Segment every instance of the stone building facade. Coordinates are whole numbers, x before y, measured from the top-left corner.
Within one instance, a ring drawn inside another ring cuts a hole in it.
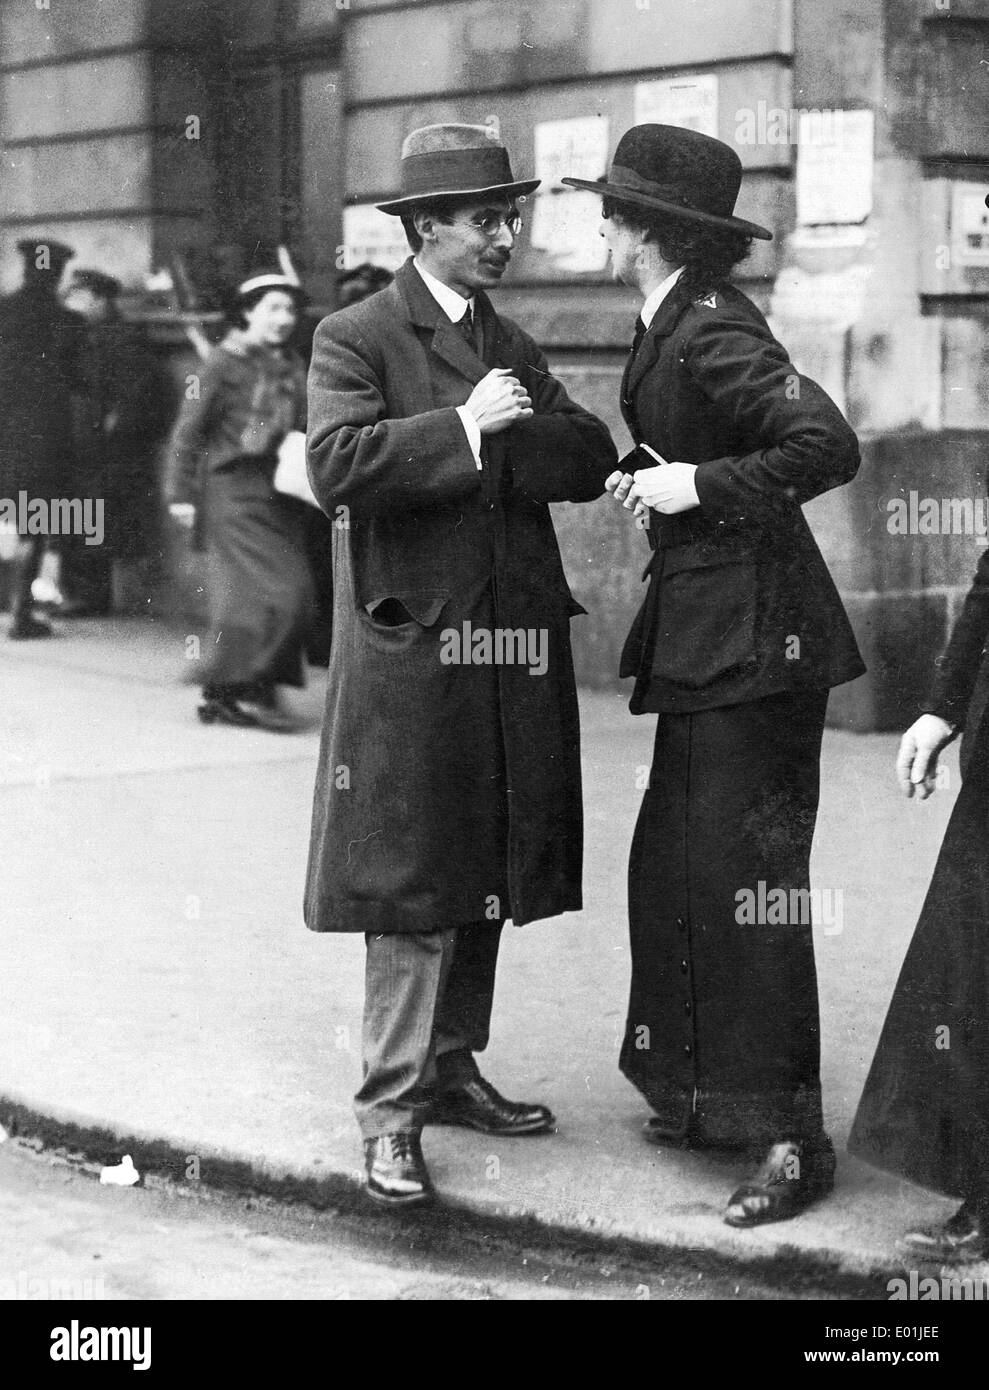
[[[400,139],[413,126],[439,120],[497,121],[518,172],[542,176],[499,304],[540,339],[574,395],[607,418],[624,444],[616,393],[636,304],[605,272],[592,202],[558,188],[560,172],[601,173],[622,131],[640,119],[690,123],[733,143],[745,167],[739,214],[773,228],[774,241],[759,245],[739,277],[800,365],[831,391],[862,438],[864,463],[857,483],[807,507],[856,626],[870,673],[832,698],[832,720],[849,728],[896,728],[912,714],[984,544],[989,386],[989,147],[985,118],[989,70],[989,0],[0,0],[1,275],[7,288],[16,281],[15,239],[42,231],[72,242],[82,263],[113,270],[133,291],[130,306],[178,344],[176,312],[151,306],[147,281],[179,251],[190,267],[229,267],[256,246],[287,245],[317,302],[332,308],[335,273],[350,261],[397,259],[393,223],[370,207],[397,189]],[[606,500],[594,507],[557,509],[569,576],[590,617],[574,624],[579,676],[589,685],[613,684],[620,638],[639,600],[644,540]]]

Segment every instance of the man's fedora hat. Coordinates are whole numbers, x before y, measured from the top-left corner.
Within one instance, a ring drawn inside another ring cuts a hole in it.
[[[621,137],[611,167],[603,180],[593,182],[569,177],[561,180],[566,184],[657,211],[682,220],[739,232],[761,239],[773,239],[770,230],[732,215],[741,182],[742,164],[734,150],[726,143],[691,129],[658,124],[645,124],[633,127]]]
[[[51,269],[57,273],[61,271],[68,260],[72,259],[76,254],[73,248],[52,238],[40,236],[23,238],[17,241],[16,245],[28,268],[39,269]]]
[[[535,190],[541,180],[515,181],[510,165],[507,149],[490,126],[464,124],[434,124],[414,130],[404,141],[401,154],[401,197],[376,206],[383,212],[400,216],[423,202],[438,198],[499,195],[511,198],[523,196]]]

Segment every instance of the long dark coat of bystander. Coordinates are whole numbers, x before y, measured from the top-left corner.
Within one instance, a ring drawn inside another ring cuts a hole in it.
[[[199,392],[185,399],[172,435],[166,467],[164,490],[167,501],[193,503],[197,509],[197,543],[208,550],[207,584],[210,628],[204,660],[190,669],[190,678],[205,685],[247,689],[259,683],[304,686],[303,644],[312,616],[312,583],[304,548],[303,504],[273,489],[278,447],[288,432],[305,424],[305,379],[301,361],[291,352],[252,346],[238,329],[230,331],[203,366]]]
[[[985,1199],[989,1192],[989,715],[983,706],[970,725],[963,756],[964,782],[956,800],[925,901],[898,980],[850,1136],[849,1151],[883,1169],[950,1196]],[[989,633],[989,552],[980,556],[976,576],[937,673],[928,711],[960,726],[974,709],[973,692],[978,677],[985,674],[985,649]]]
[[[309,470],[314,492],[335,522],[334,633],[305,900],[307,925],[316,931],[421,932],[509,916],[518,924],[581,908],[582,818],[578,714],[569,638],[570,617],[581,612],[566,584],[548,503],[597,498],[617,456],[604,425],[570,400],[531,337],[495,312],[483,291],[475,297],[481,352],[475,352],[441,310],[409,260],[388,289],[324,320],[317,331],[309,380]],[[534,416],[484,440],[484,471],[477,469],[457,409],[492,366],[511,368],[533,400]],[[476,634],[498,630],[520,633],[533,663],[472,664]]]
[[[63,307],[50,285],[43,279],[31,283],[0,300],[0,408],[3,417],[0,432],[0,498],[15,499],[22,488],[32,497],[49,499],[67,495],[72,479],[72,420],[70,392],[86,327],[82,317]]]

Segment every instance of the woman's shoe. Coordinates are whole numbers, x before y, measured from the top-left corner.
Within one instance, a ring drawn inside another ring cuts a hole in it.
[[[282,707],[276,688],[270,685],[258,685],[242,696],[238,702],[239,707],[249,712],[255,719],[258,726],[273,732],[293,732],[296,727],[294,720]]]
[[[821,1135],[819,1139],[806,1142],[784,1141],[773,1143],[765,1161],[751,1180],[737,1188],[729,1200],[724,1219],[730,1226],[743,1228],[790,1219],[833,1189],[836,1158],[828,1135]]]
[[[220,698],[208,697],[203,699],[197,708],[197,716],[203,724],[223,723],[237,727],[260,727],[260,721],[250,710],[241,705],[239,701],[230,697]]]
[[[989,1223],[986,1216],[974,1203],[966,1201],[947,1222],[935,1227],[918,1227],[905,1232],[898,1242],[901,1247],[916,1255],[942,1262],[977,1261],[989,1257]]]

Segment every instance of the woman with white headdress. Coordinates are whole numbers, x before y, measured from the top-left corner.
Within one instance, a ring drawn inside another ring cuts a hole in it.
[[[187,396],[173,434],[166,476],[166,495],[173,518],[195,530],[196,543],[208,551],[207,591],[210,629],[197,677],[202,681],[201,721],[280,729],[292,727],[278,704],[277,685],[304,685],[303,646],[313,610],[312,582],[304,547],[304,507],[273,487],[279,448],[290,432],[305,429],[305,367],[289,344],[304,295],[294,278],[275,272],[253,275],[238,287],[230,317],[231,329],[206,360],[191,399]]]

